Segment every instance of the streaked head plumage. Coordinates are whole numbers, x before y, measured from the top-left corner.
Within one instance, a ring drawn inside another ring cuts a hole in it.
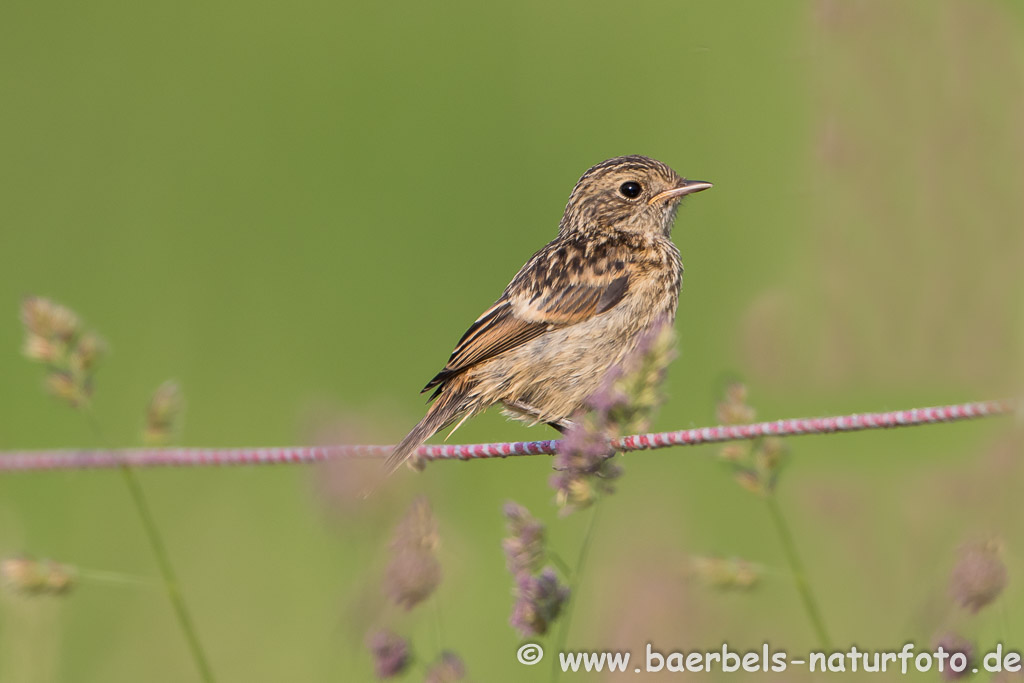
[[[630,155],[610,159],[593,166],[583,174],[571,193],[560,227],[561,234],[574,231],[591,232],[636,232],[669,235],[682,196],[711,187],[710,183],[686,180],[664,163],[642,155]]]

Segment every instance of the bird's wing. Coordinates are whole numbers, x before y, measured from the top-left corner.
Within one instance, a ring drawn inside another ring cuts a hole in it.
[[[527,342],[550,330],[579,323],[610,310],[622,300],[629,288],[628,264],[621,260],[600,259],[594,262],[568,255],[573,251],[550,246],[533,257],[513,280],[500,299],[474,322],[460,340],[444,369],[427,384],[424,391],[437,387],[449,379],[480,363]]]

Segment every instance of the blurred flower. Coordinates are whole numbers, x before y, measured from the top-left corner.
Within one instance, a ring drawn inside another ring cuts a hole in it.
[[[716,416],[720,424],[727,425],[746,424],[754,421],[757,412],[747,404],[747,389],[745,385],[739,382],[731,382],[725,389],[723,398],[718,402],[716,410]]]
[[[730,443],[722,446],[719,455],[720,459],[730,462],[739,462],[746,458],[749,452],[749,445],[744,443]]]
[[[556,490],[556,502],[562,515],[585,508],[594,502],[600,494],[614,493],[613,481],[621,475],[621,468],[612,462],[614,452],[608,445],[610,423],[606,414],[595,413],[582,415],[566,433],[554,458],[554,468],[559,471],[550,478],[550,485]]]
[[[84,403],[85,399],[85,393],[84,388],[70,373],[54,370],[47,375],[45,385],[49,393],[56,398],[66,401],[76,407]]]
[[[361,525],[366,523],[366,514],[389,517],[401,494],[400,486],[384,486],[379,459],[352,457],[330,457],[310,468],[310,480],[314,493],[324,505],[324,511],[337,518],[348,528],[349,517],[359,515]],[[354,409],[329,402],[317,401],[303,408],[299,423],[299,439],[320,446],[382,443],[393,430],[386,419],[389,407]]]
[[[406,670],[410,661],[410,656],[408,642],[404,639],[389,630],[381,630],[376,632],[369,638],[367,643],[372,655],[376,677],[381,680],[398,676]]]
[[[548,566],[538,575],[520,574],[517,578],[517,598],[510,620],[511,625],[525,637],[545,634],[550,626],[559,615],[570,594],[568,587],[560,584],[554,570]]]
[[[710,556],[697,556],[690,557],[690,571],[691,575],[713,588],[724,589],[748,589],[754,586],[760,579],[761,571],[757,566],[745,560],[738,558],[725,558]]]
[[[532,516],[526,508],[513,502],[507,502],[504,509],[509,535],[502,543],[506,555],[507,567],[514,579],[516,599],[510,620],[511,625],[520,631],[524,637],[544,634],[552,622],[556,619],[569,595],[569,589],[560,584],[553,567],[540,568],[546,556],[544,525]]]
[[[76,314],[69,309],[48,299],[41,297],[29,296],[22,301],[21,318],[29,336],[34,336],[46,339],[68,343],[77,335],[80,327],[80,322]]]
[[[764,491],[761,480],[757,472],[751,469],[737,468],[734,473],[734,480],[743,488],[748,491],[759,495],[764,493]]]
[[[760,439],[758,445],[754,452],[755,458],[758,468],[763,471],[772,470],[777,470],[785,453],[785,445],[782,439],[778,437],[771,436]]]
[[[962,654],[966,657],[967,663],[963,671],[957,672],[950,669],[949,660],[946,658],[941,675],[944,680],[955,680],[967,677],[971,675],[974,662],[974,646],[961,635],[951,632],[947,632],[932,642],[932,650],[937,652],[940,647],[951,656],[958,653]]]
[[[431,554],[404,548],[395,552],[388,566],[385,581],[385,590],[395,603],[408,610],[428,598],[439,585],[441,577],[440,564]]]
[[[761,495],[767,495],[774,491],[786,451],[785,441],[777,437],[762,437],[752,442],[739,442],[726,444],[720,449],[719,458],[733,467],[735,481],[746,490]],[[731,382],[725,388],[722,399],[717,403],[716,416],[722,425],[748,424],[756,418],[756,411],[747,404],[748,392],[746,386],[739,382]]]
[[[48,299],[37,297],[27,297],[22,301],[21,316],[26,334],[22,352],[27,358],[44,364],[48,371],[45,385],[49,393],[75,407],[80,407],[87,404],[93,392],[93,375],[99,360],[105,352],[105,344],[94,332],[82,332],[79,317],[69,309]]]
[[[392,548],[410,548],[418,551],[433,552],[439,544],[439,539],[436,522],[428,499],[424,496],[420,496],[413,500],[406,514],[396,527],[393,539]]]
[[[41,362],[47,364],[51,364],[57,361],[63,352],[61,348],[50,339],[30,334],[26,336],[23,348],[23,353],[28,359]]]
[[[502,541],[502,546],[506,556],[507,569],[514,575],[524,572],[533,573],[539,570],[544,558],[544,525],[532,516],[526,508],[513,502],[507,502],[504,508],[509,536]]]
[[[608,423],[606,415],[590,413],[578,420],[566,431],[555,459],[554,468],[559,471],[571,470],[589,473],[596,473],[614,453],[609,444]]]
[[[392,556],[385,575],[385,590],[395,603],[408,610],[429,597],[441,582],[441,566],[434,554],[439,543],[436,523],[427,499],[422,496],[414,500],[405,516],[396,527],[391,544]]]
[[[454,653],[449,651],[443,651],[438,661],[433,664],[428,670],[423,683],[453,683],[464,680],[466,673],[464,664],[460,657]]]
[[[589,506],[596,500],[599,492],[610,493],[614,490],[609,484],[598,481],[594,483],[580,472],[568,471],[552,475],[549,479],[549,485],[556,490],[555,502],[560,509],[560,514],[564,516],[572,512]]]
[[[667,367],[674,356],[675,335],[673,327],[666,321],[658,320],[642,333],[633,352],[608,372],[599,389],[588,401],[589,412],[579,415],[563,437],[553,467],[560,472],[550,478],[550,484],[556,491],[556,501],[563,515],[588,506],[601,494],[613,493],[612,482],[621,475],[621,468],[611,462],[615,451],[608,446],[610,440],[626,434],[646,430],[649,425],[651,416],[663,399],[659,389]]]
[[[655,411],[664,400],[660,388],[669,364],[675,357],[675,331],[670,321],[662,319],[653,322],[641,336],[635,350],[616,368],[609,373],[605,380],[605,386],[591,398],[591,407],[607,415],[609,432],[612,437],[646,430]]]
[[[38,560],[28,557],[23,556],[0,559],[0,579],[6,587],[17,592],[33,595],[49,594],[56,595],[70,591],[75,585],[77,573],[73,567],[48,560]]]
[[[996,540],[969,543],[960,548],[957,561],[952,571],[950,582],[950,594],[961,607],[975,613],[996,599],[1003,591],[1007,583],[1007,570],[1001,558],[1000,545]]]
[[[151,398],[146,411],[146,421],[143,433],[143,439],[146,444],[152,446],[166,445],[172,441],[180,431],[180,426],[184,405],[184,401],[180,387],[174,380],[169,380],[161,384]]]
[[[104,342],[93,332],[87,332],[80,336],[68,355],[68,364],[74,375],[86,375],[92,372],[105,350]]]
[[[357,516],[365,522],[364,515],[385,516],[401,494],[395,487],[383,487],[379,459],[352,457],[330,457],[314,466],[311,478],[314,492],[324,505],[325,511],[343,523],[342,528],[348,528],[348,519]]]

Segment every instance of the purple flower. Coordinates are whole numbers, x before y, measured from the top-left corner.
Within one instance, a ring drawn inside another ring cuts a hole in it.
[[[539,575],[520,574],[517,578],[517,599],[510,620],[511,625],[525,637],[545,634],[550,626],[559,615],[565,603],[569,598],[569,588],[559,583],[555,570],[547,566]]]
[[[368,640],[368,646],[372,654],[375,674],[378,679],[385,679],[395,677],[403,673],[409,664],[410,658],[408,642],[404,639],[389,630],[381,630],[374,633]]]
[[[424,679],[424,683],[454,683],[464,680],[466,673],[464,664],[459,656],[452,652],[444,650],[441,654],[440,659],[431,666]]]
[[[516,599],[510,619],[511,625],[520,631],[524,637],[543,634],[558,616],[564,603],[568,599],[569,589],[559,583],[556,573],[551,567],[540,568],[545,558],[544,525],[531,515],[526,508],[513,502],[507,502],[504,509],[509,535],[502,543],[506,556],[507,566],[515,581],[515,591]]]
[[[575,422],[573,426],[567,431],[556,454],[554,468],[560,471],[569,470],[588,473],[595,473],[607,459],[614,456],[614,451],[609,447],[607,431],[586,416],[584,418]]]
[[[623,366],[615,366],[609,370],[603,379],[601,387],[587,401],[588,406],[594,411],[600,414],[607,414],[628,402],[629,398],[616,383],[623,375]]]
[[[959,634],[948,631],[932,643],[933,650],[937,651],[940,647],[951,657],[956,654],[962,654],[966,659],[966,665],[962,671],[954,671],[950,666],[950,660],[945,658],[941,675],[944,680],[955,680],[971,676],[974,659],[974,648],[972,644]]]
[[[544,557],[544,525],[532,516],[526,508],[513,502],[507,502],[504,509],[509,536],[501,541],[506,557],[507,568],[514,576],[523,573],[533,573],[539,570]]]
[[[597,499],[598,495],[611,493],[615,490],[612,482],[621,475],[621,469],[613,461],[614,452],[608,445],[609,429],[595,427],[595,421],[604,421],[603,416],[591,414],[581,417],[567,433],[562,441],[554,460],[554,468],[559,471],[550,478],[550,485],[556,490],[556,501],[563,515],[587,507]]]
[[[608,441],[627,433],[647,429],[651,415],[662,399],[658,387],[673,356],[674,332],[668,321],[657,320],[638,336],[635,348],[622,362],[609,370],[600,387],[588,400],[590,412],[578,415],[562,440],[553,466],[560,472],[551,478],[550,484],[556,491],[556,501],[564,514],[589,506],[599,495],[614,492],[612,481],[621,475],[621,469],[612,463],[614,452]]]

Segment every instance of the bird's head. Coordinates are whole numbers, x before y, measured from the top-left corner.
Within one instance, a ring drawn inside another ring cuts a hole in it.
[[[571,193],[560,227],[560,235],[578,231],[586,233],[631,232],[669,236],[680,201],[684,196],[713,187],[709,182],[683,179],[665,164],[645,156],[631,155],[611,159],[596,165],[584,173]]]

